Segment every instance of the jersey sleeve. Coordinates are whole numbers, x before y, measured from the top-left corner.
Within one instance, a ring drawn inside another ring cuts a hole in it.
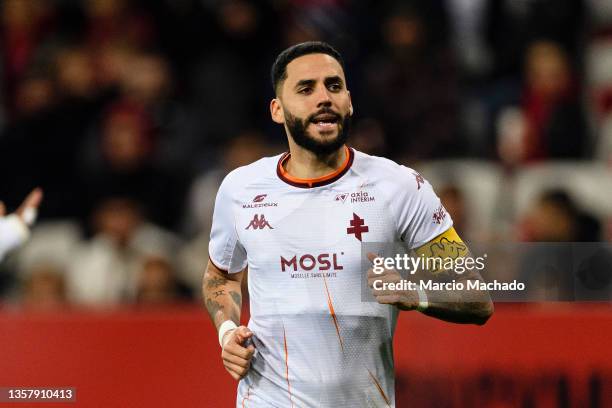
[[[218,190],[215,202],[209,246],[209,257],[211,262],[220,269],[227,271],[229,273],[236,273],[242,271],[247,265],[247,256],[246,251],[240,242],[235,225],[234,206],[230,184],[227,176]]]
[[[396,210],[398,233],[402,241],[406,243],[411,250],[423,245],[452,227],[453,222],[430,183],[423,178],[419,173],[405,166],[401,166],[402,189],[397,193],[400,198],[394,200]]]

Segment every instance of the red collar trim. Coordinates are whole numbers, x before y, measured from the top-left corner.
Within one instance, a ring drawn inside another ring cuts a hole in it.
[[[287,152],[281,156],[277,165],[277,176],[283,181],[295,187],[302,188],[310,188],[323,186],[334,182],[343,176],[350,168],[354,160],[354,149],[345,146],[346,152],[346,158],[343,164],[335,171],[327,175],[312,179],[301,179],[289,175],[283,166],[290,157],[290,152]]]

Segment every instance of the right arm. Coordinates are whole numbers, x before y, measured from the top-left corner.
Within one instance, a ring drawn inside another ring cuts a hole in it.
[[[240,325],[240,317],[242,301],[241,286],[244,271],[231,274],[216,267],[213,263],[209,261],[203,279],[203,298],[209,314],[217,330],[222,323],[227,320],[233,321],[237,326]]]
[[[247,340],[254,335],[246,326],[239,326],[242,301],[241,290],[241,284],[246,274],[247,262],[246,249],[241,245],[235,223],[235,215],[233,211],[235,200],[232,193],[237,187],[233,185],[231,174],[226,176],[217,193],[211,231],[211,238],[209,244],[209,256],[214,262],[209,260],[203,279],[202,291],[204,303],[219,335],[219,342],[222,348],[221,355],[225,368],[234,379],[238,380],[245,376],[250,367],[251,359],[255,350],[253,345],[247,345]]]
[[[245,326],[240,326],[240,315],[242,302],[241,285],[245,271],[231,274],[216,267],[213,263],[209,261],[203,278],[203,298],[209,314],[217,330],[226,321],[232,321],[237,327],[227,331],[221,340],[222,350],[221,356],[226,369],[233,378],[238,380],[244,377],[248,371],[254,351],[253,345],[244,348],[244,342],[254,334]]]

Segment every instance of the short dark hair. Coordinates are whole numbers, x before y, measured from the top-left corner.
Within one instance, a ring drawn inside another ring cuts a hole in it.
[[[279,54],[272,66],[271,73],[272,86],[275,93],[276,93],[278,85],[286,79],[287,75],[286,68],[289,63],[295,59],[304,55],[321,53],[322,54],[326,54],[336,59],[344,71],[344,62],[340,54],[337,50],[327,43],[319,41],[309,41],[294,45],[286,49]]]

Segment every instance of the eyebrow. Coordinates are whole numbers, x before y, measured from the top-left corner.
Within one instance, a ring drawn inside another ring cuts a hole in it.
[[[295,86],[296,89],[303,86],[311,86],[315,84],[316,80],[312,79],[303,79],[299,81],[298,81]],[[341,77],[336,75],[337,76],[332,76],[324,78],[324,83],[327,84],[334,83],[338,83],[343,84],[343,81]]]

